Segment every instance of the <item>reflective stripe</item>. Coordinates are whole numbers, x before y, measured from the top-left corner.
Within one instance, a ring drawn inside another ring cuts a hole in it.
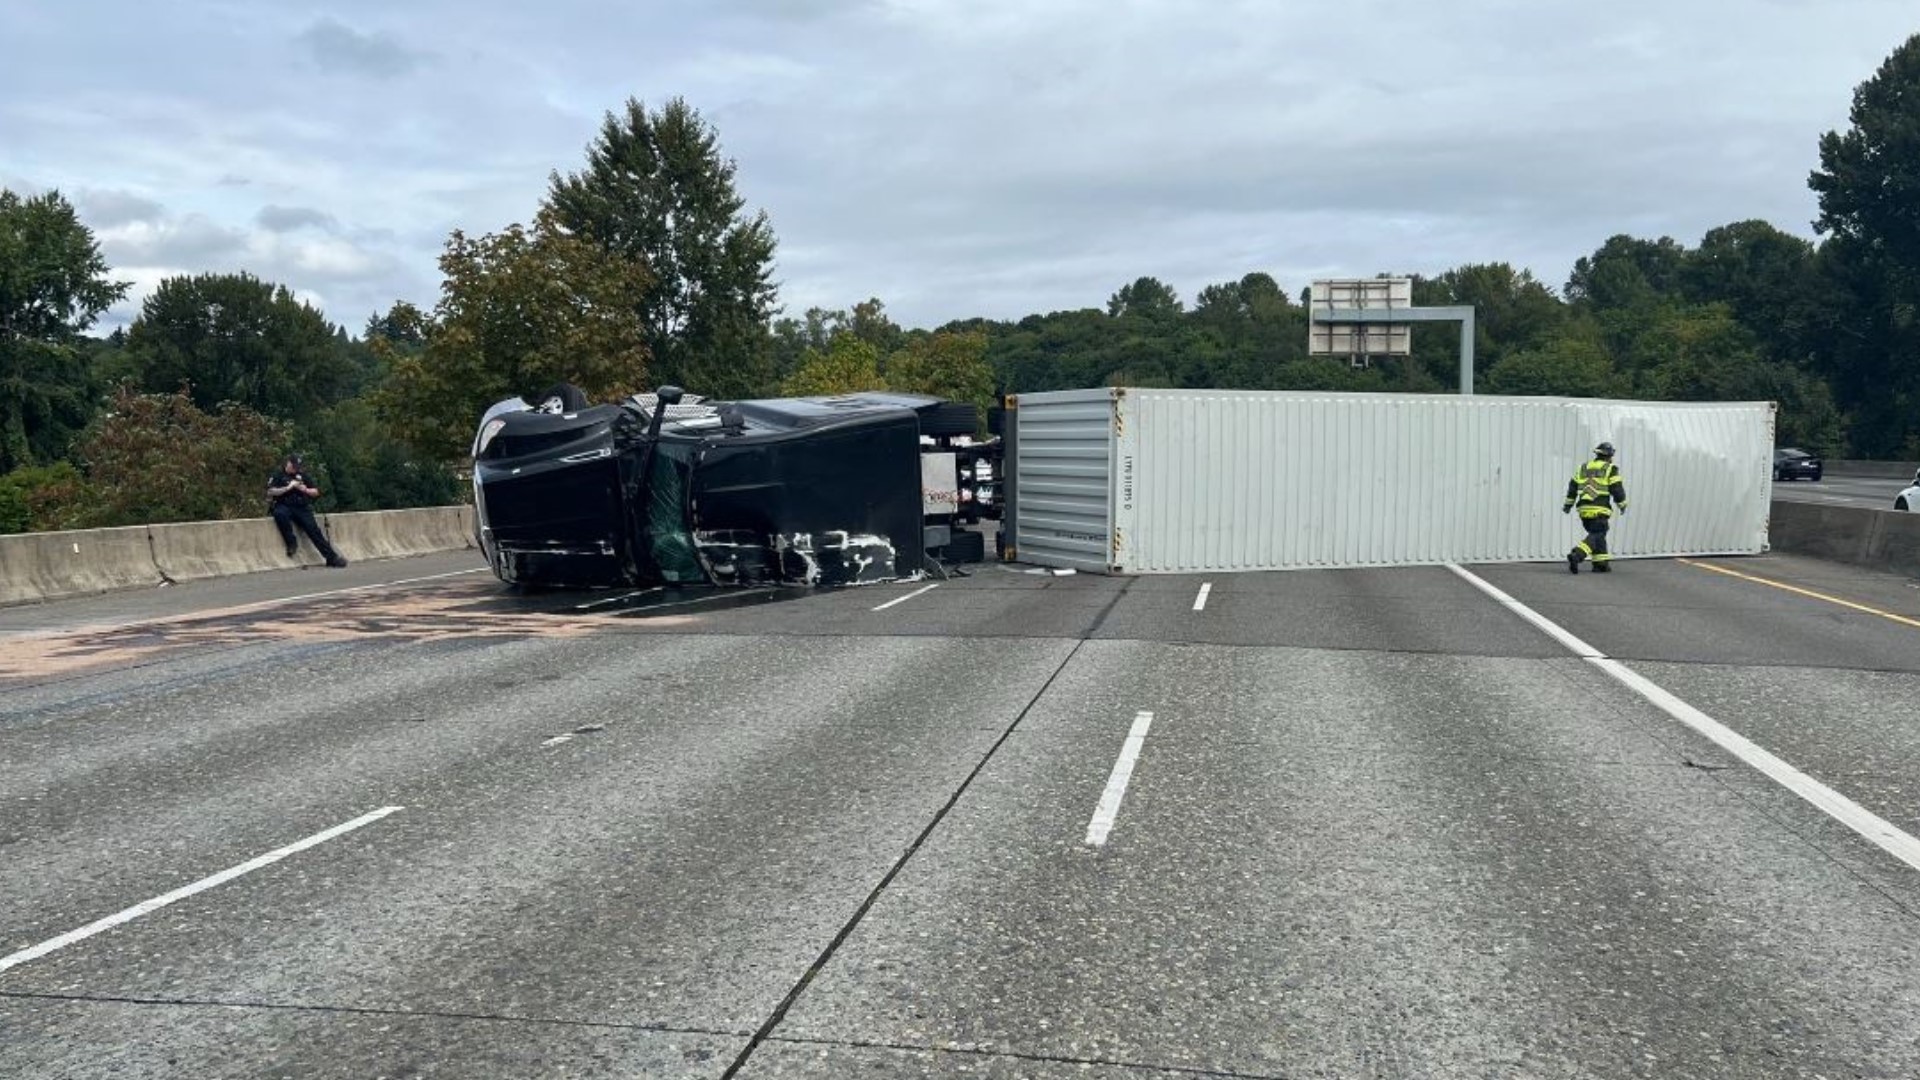
[[[1586,511],[1592,508],[1605,509],[1611,505],[1611,486],[1620,482],[1619,470],[1613,463],[1601,460],[1593,460],[1582,466],[1576,473],[1573,479],[1575,494],[1573,502],[1581,508],[1583,516],[1589,516]]]

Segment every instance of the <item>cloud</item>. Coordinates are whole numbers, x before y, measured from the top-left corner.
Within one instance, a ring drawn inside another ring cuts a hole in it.
[[[302,207],[285,207],[270,204],[261,208],[254,218],[260,227],[274,233],[286,233],[308,228],[323,231],[335,231],[338,227],[338,222],[332,215],[319,210]]]
[[[331,18],[322,18],[303,31],[296,40],[325,71],[368,75],[380,79],[395,79],[411,73],[419,67],[426,54],[406,48],[384,34],[363,34]]]
[[[776,274],[789,312],[879,296],[909,326],[1101,305],[1119,284],[1153,273],[1190,296],[1202,285],[1265,269],[1293,293],[1313,275],[1442,270],[1467,262],[1509,260],[1554,284],[1613,232],[1695,241],[1712,226],[1755,216],[1804,235],[1815,210],[1806,182],[1821,131],[1846,127],[1850,92],[1912,33],[1911,4],[1866,0],[1753,4],[1624,0],[1603,6],[1469,0],[1430,6],[1356,0],[1339,12],[1260,0],[971,0],[740,0],[730,3],[462,0],[341,0],[304,9],[216,0],[93,0],[85,5],[30,5],[8,25],[8,62],[0,67],[0,142],[8,188],[73,193],[120,276],[246,270],[327,302],[329,318],[351,324],[399,299],[431,305],[447,232],[487,233],[533,216],[552,172],[578,169],[604,115],[632,95],[654,106],[681,95],[715,126],[749,211],[766,209],[780,242]]]
[[[87,189],[78,193],[75,198],[75,205],[85,223],[94,229],[111,228],[135,223],[159,221],[167,215],[164,207],[156,201],[127,191]]]
[[[431,289],[409,259],[395,250],[395,236],[380,229],[348,229],[323,212],[299,208],[263,207],[250,226],[228,226],[202,213],[170,214],[95,228],[97,237],[114,279],[133,282],[127,298],[101,321],[103,331],[130,323],[157,284],[169,277],[246,272],[272,284],[284,284],[303,297],[314,298],[331,319],[357,329],[357,319],[389,306],[398,295],[419,295]],[[394,283],[402,283],[410,292],[396,295]],[[267,223],[292,224],[292,228],[276,228]]]

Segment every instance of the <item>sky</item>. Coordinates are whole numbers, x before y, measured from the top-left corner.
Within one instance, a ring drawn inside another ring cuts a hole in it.
[[[124,325],[156,282],[177,274],[244,271],[287,286],[354,333],[398,299],[431,307],[441,285],[436,259],[452,229],[478,235],[532,219],[553,172],[578,170],[607,111],[682,96],[714,126],[750,209],[766,210],[779,241],[775,274],[788,315],[876,298],[906,327],[1099,306],[1122,284],[1151,274],[1191,299],[1202,286],[1263,270],[1294,294],[1315,278],[1437,272],[1471,262],[1510,261],[1558,288],[1576,260],[1617,232],[1696,243],[1710,227],[1756,217],[1810,238],[1817,207],[1806,184],[1821,132],[1846,127],[1851,94],[1920,23],[1913,0],[1347,0],[1339,4],[1243,0],[693,0],[684,3],[478,0],[0,0],[0,185],[20,193],[59,189],[79,210],[130,296],[101,325]]]

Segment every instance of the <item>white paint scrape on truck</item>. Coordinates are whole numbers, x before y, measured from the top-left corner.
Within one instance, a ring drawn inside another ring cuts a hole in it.
[[[1766,548],[1774,406],[1758,403],[1659,403],[1592,399],[1107,388],[1021,395],[1010,415],[1017,426],[1013,475],[1013,544],[1022,562],[1120,574],[1361,567],[1560,559],[1579,534],[1561,510],[1567,480],[1601,440],[1617,445],[1631,512],[1615,523],[1614,550],[1622,557],[1758,553]]]

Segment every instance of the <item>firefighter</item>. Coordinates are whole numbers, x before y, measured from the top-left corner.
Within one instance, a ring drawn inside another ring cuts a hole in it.
[[[1627,508],[1627,496],[1619,469],[1613,462],[1616,450],[1610,442],[1602,442],[1594,449],[1593,459],[1580,467],[1568,484],[1563,513],[1578,511],[1587,536],[1567,554],[1568,571],[1577,575],[1581,561],[1591,558],[1595,573],[1610,572],[1611,555],[1606,546],[1611,517],[1616,508],[1623,515]]]

